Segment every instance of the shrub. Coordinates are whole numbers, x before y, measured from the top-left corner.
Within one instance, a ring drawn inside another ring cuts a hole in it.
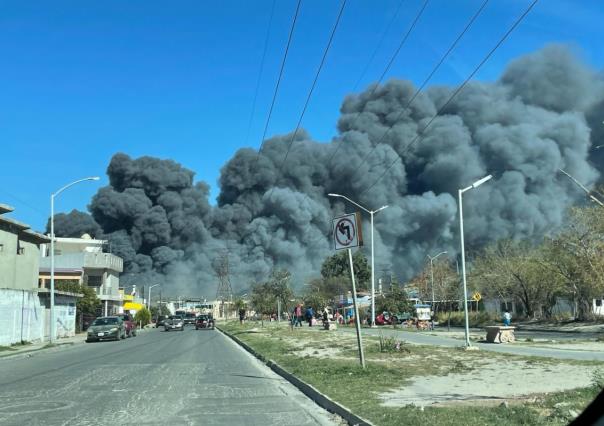
[[[391,337],[386,337],[380,334],[379,339],[379,351],[384,353],[385,352],[389,353],[392,352],[401,352],[410,353],[410,349],[406,347],[406,342],[402,340],[397,340]]]
[[[497,315],[484,312],[469,312],[469,321],[470,327],[479,327],[489,325],[498,324],[502,322],[501,318]],[[464,311],[455,312],[451,312],[450,322],[451,326],[464,326],[465,324]],[[449,319],[449,312],[439,312],[436,316],[436,320],[441,326],[446,325]]]
[[[140,323],[142,327],[143,327],[150,323],[151,321],[151,314],[149,310],[148,309],[143,307],[142,309],[137,312],[136,313],[134,317],[136,324]]]
[[[600,369],[593,371],[592,378],[592,386],[597,389],[595,390],[601,391],[604,387],[604,370]]]

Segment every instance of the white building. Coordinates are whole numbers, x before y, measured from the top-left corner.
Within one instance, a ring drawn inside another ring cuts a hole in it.
[[[92,239],[87,233],[80,238],[55,238],[55,283],[69,280],[84,284],[94,289],[98,298],[103,302],[103,315],[118,314],[122,305],[123,297],[119,290],[119,275],[123,270],[123,261],[120,257],[107,252],[108,246],[107,241]],[[43,244],[41,250],[39,284],[40,288],[50,288],[50,244]]]

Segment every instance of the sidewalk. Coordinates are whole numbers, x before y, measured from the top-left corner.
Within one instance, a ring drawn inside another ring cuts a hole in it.
[[[512,344],[496,344],[472,342],[472,345],[477,347],[481,350],[524,356],[535,356],[562,359],[566,359],[588,361],[600,361],[604,362],[604,352],[584,350],[520,346]],[[447,347],[459,347],[463,345],[463,341],[454,338],[435,336],[421,332],[414,332],[384,328],[373,329],[367,328],[363,328],[361,332],[365,335],[378,336],[382,334],[386,336],[395,337],[413,344],[438,346]],[[355,332],[354,328],[338,328],[338,332]]]
[[[48,349],[52,349],[64,346],[70,346],[75,344],[84,343],[86,339],[86,332],[82,333],[79,333],[72,337],[57,339],[51,347],[48,341],[40,342],[36,342],[31,344],[11,346],[9,350],[4,350],[0,352],[0,359],[4,358],[17,356]]]

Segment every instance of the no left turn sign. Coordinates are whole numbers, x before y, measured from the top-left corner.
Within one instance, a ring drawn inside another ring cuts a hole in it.
[[[361,222],[358,213],[353,213],[333,219],[333,224],[334,245],[336,250],[346,249],[363,245],[362,244],[362,235],[360,226]]]

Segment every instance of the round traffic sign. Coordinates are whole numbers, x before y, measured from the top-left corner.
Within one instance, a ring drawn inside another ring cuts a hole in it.
[[[346,217],[339,219],[336,225],[336,231],[335,236],[338,243],[343,246],[348,246],[354,241],[355,237],[355,225],[351,220]]]

